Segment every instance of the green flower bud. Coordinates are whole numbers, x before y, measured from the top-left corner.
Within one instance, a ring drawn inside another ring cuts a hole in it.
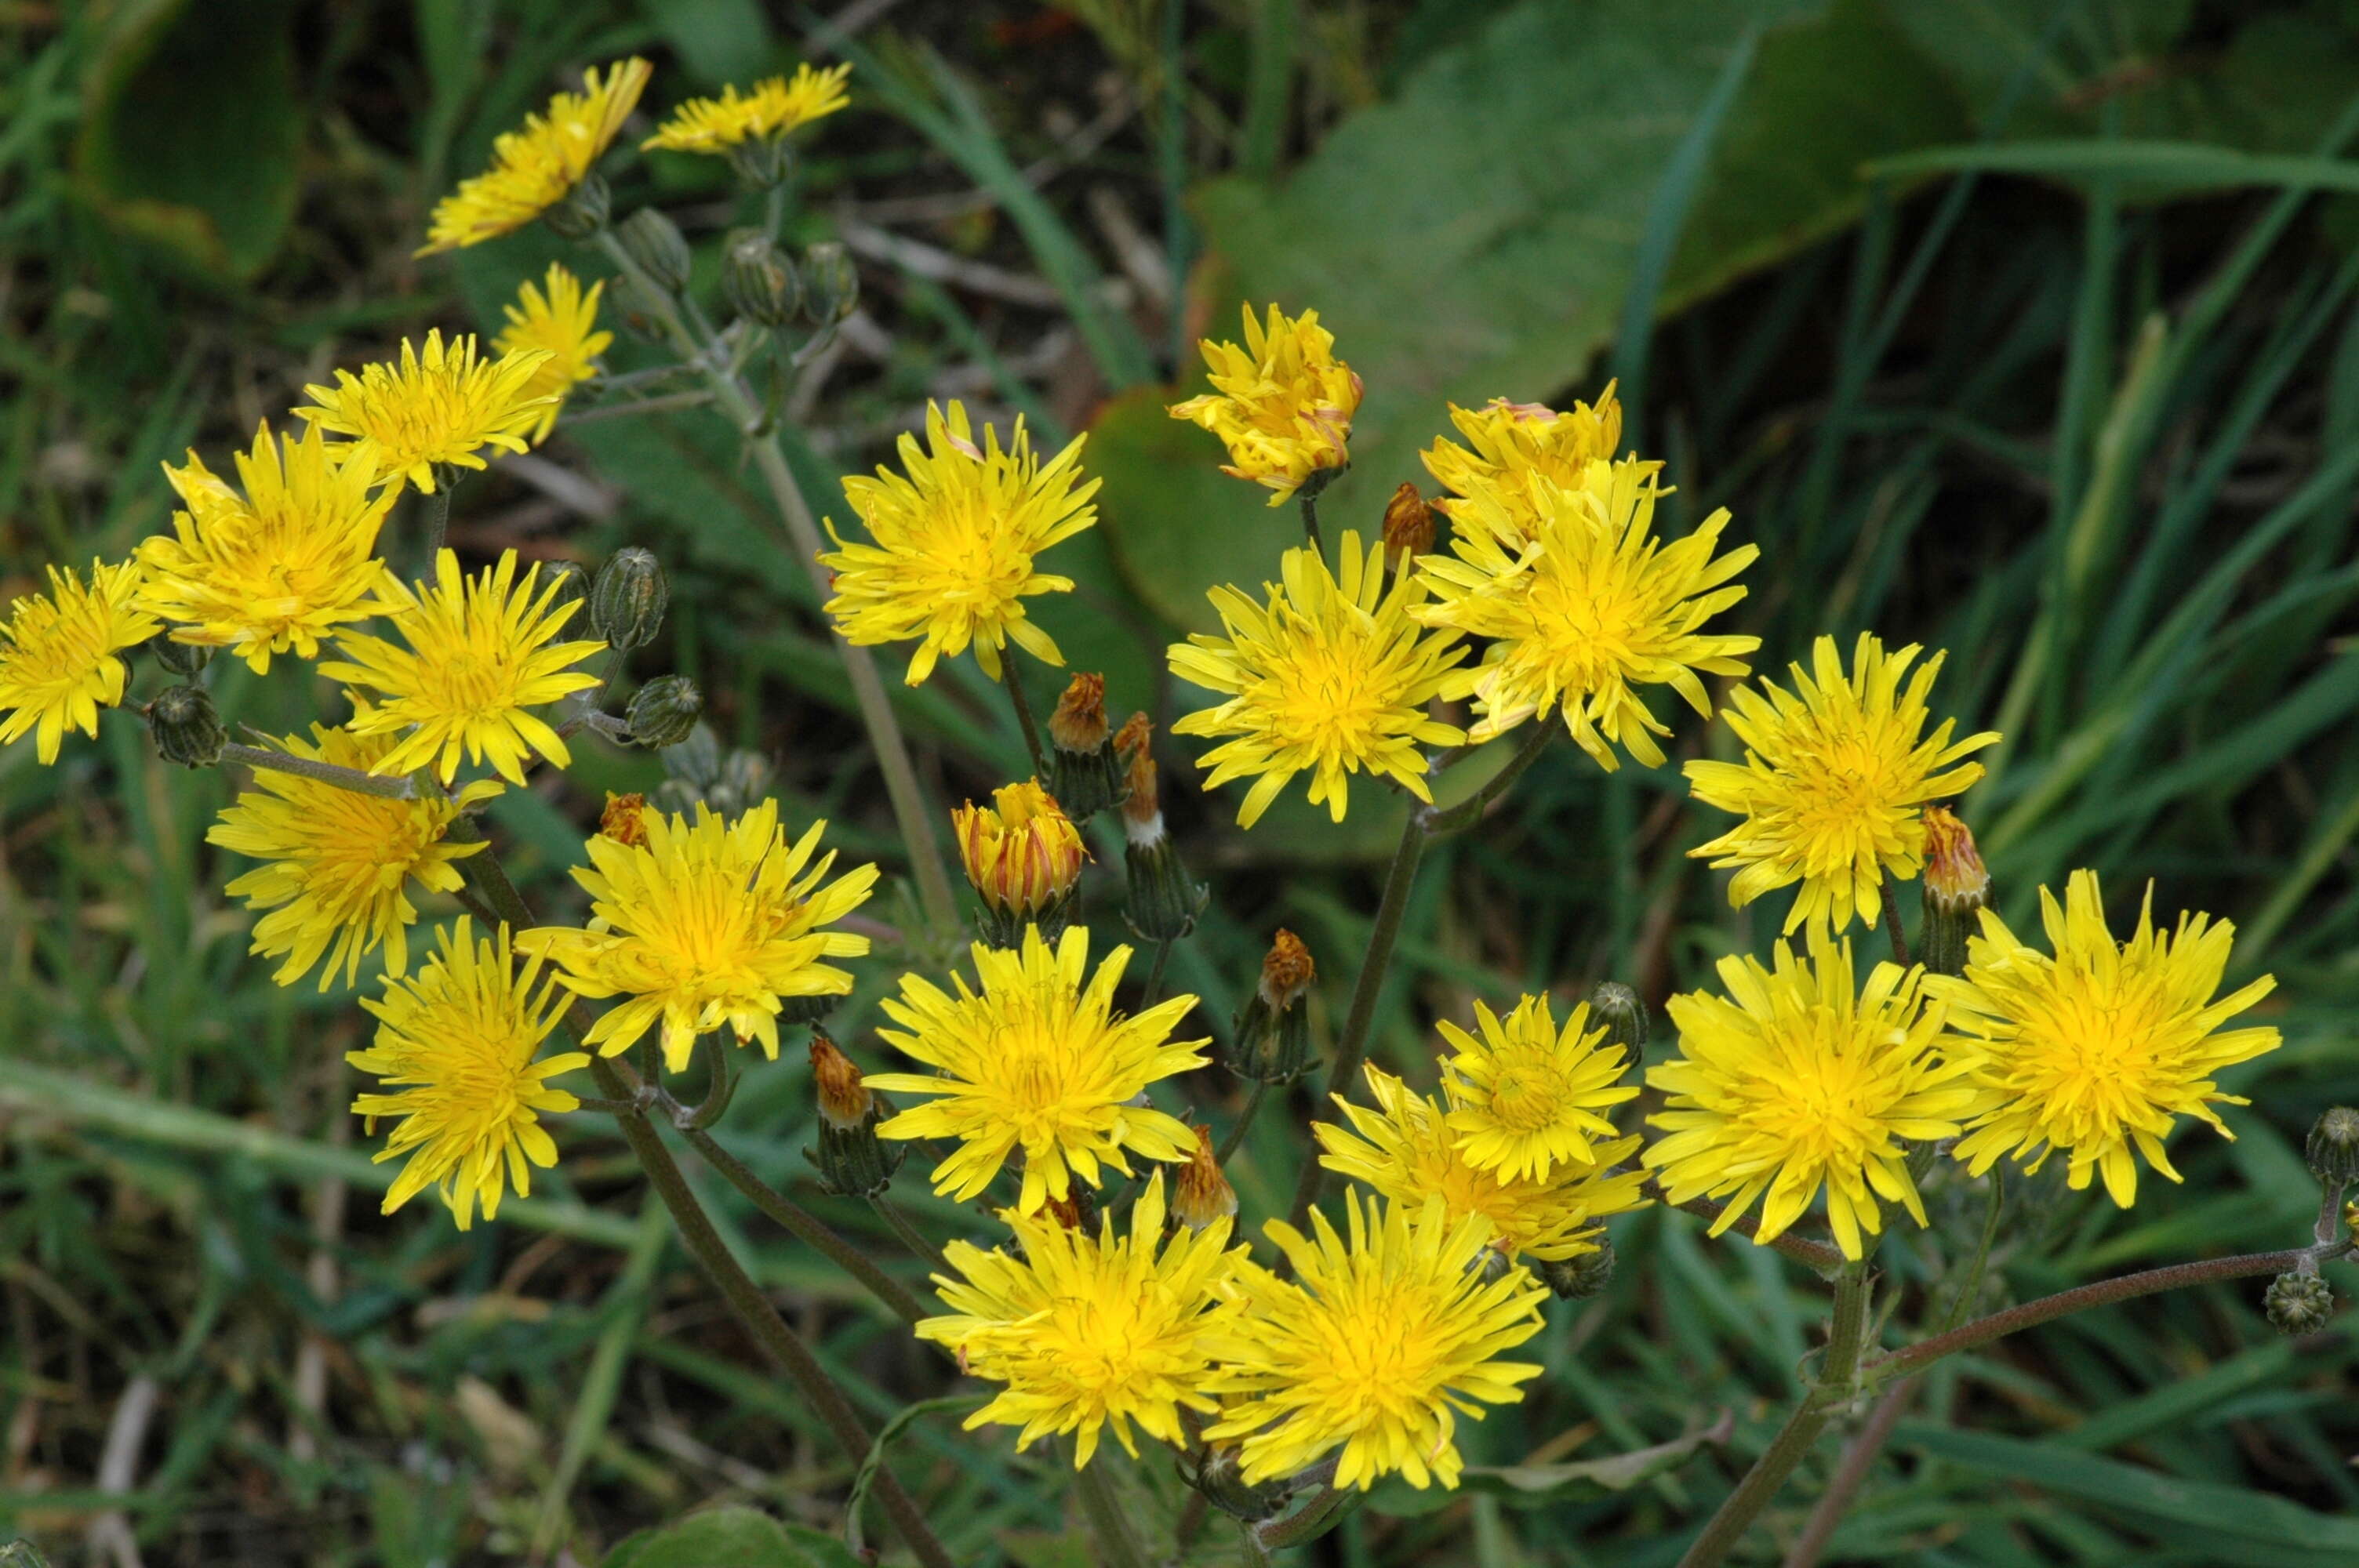
[[[1649,1013],[1632,987],[1610,980],[1596,987],[1589,998],[1593,1020],[1606,1028],[1606,1044],[1622,1046],[1626,1054],[1626,1068],[1633,1071],[1641,1064],[1651,1033]]]
[[[2287,1335],[2310,1334],[2325,1327],[2334,1311],[2332,1286],[2315,1274],[2290,1271],[2275,1277],[2265,1294],[2265,1310],[2270,1324]]]
[[[1559,1297],[1571,1300],[1585,1299],[1598,1294],[1610,1283],[1616,1268],[1617,1255],[1610,1239],[1600,1237],[1595,1250],[1560,1260],[1540,1262],[1538,1271]]]
[[[766,327],[780,327],[793,320],[803,305],[803,284],[788,253],[766,234],[754,231],[741,231],[731,236],[724,253],[722,277],[723,294],[735,314]]]
[[[561,238],[581,242],[592,237],[607,225],[611,210],[611,195],[603,179],[593,172],[587,174],[563,197],[541,212],[541,221]]]
[[[2309,1135],[2304,1150],[2310,1171],[2323,1183],[2349,1184],[2359,1180],[2359,1109],[2334,1106],[2321,1114]]]
[[[726,815],[734,815],[754,806],[768,796],[773,769],[770,761],[761,753],[734,749],[723,759],[711,795],[715,798],[716,807]]]
[[[685,741],[696,727],[705,704],[695,684],[684,676],[670,675],[649,681],[636,692],[626,711],[625,719],[633,741],[649,749],[663,749]]]
[[[591,633],[622,654],[650,643],[659,631],[668,601],[668,585],[659,563],[651,552],[634,546],[619,551],[607,561],[597,577],[591,595]]]
[[[660,344],[668,341],[660,307],[631,276],[624,276],[612,279],[606,294],[607,304],[628,334],[643,343]]]
[[[1277,1518],[1296,1490],[1291,1477],[1281,1477],[1249,1487],[1243,1479],[1238,1448],[1231,1444],[1209,1446],[1192,1469],[1184,1454],[1179,1463],[1182,1478],[1222,1512],[1251,1525]]]
[[[201,687],[178,686],[161,692],[147,708],[147,715],[158,752],[167,761],[192,769],[217,763],[228,739],[209,694]]]
[[[685,288],[690,276],[692,261],[689,246],[676,224],[658,208],[643,208],[631,213],[616,229],[616,236],[627,254],[656,285],[675,296]]]
[[[173,641],[168,632],[158,633],[148,641],[148,649],[166,670],[185,679],[192,679],[207,666],[214,651],[212,647]]]
[[[591,579],[585,568],[577,562],[567,560],[540,562],[541,581],[544,587],[555,586],[549,600],[552,612],[570,604],[581,604],[587,600],[591,587]],[[582,612],[577,611],[567,624],[577,629],[582,624]]]
[[[797,159],[793,146],[785,135],[749,137],[728,149],[727,159],[738,178],[756,189],[766,190],[788,182],[795,170]]]
[[[859,283],[856,269],[844,245],[835,242],[822,242],[807,246],[802,267],[806,289],[806,307],[810,319],[821,328],[831,326],[848,317],[858,305]]]
[[[683,784],[691,791],[691,798],[700,798],[706,787],[718,781],[723,755],[715,733],[708,724],[699,722],[686,740],[665,751],[662,760],[668,781]]]
[[[701,789],[683,779],[674,777],[664,780],[648,797],[650,806],[666,814],[693,817],[696,806],[708,803]],[[682,748],[673,747],[663,753],[667,761]]]

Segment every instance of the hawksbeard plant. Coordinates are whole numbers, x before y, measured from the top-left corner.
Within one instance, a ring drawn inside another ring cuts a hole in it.
[[[1362,386],[1312,309],[1246,308],[1243,342],[1205,342],[1212,390],[1169,410],[1220,438],[1226,472],[1297,505],[1304,534],[1272,581],[1214,589],[1209,633],[1169,647],[1185,708],[1159,748],[1144,713],[1115,728],[1100,675],[1064,672],[1044,743],[1027,689],[1064,662],[1027,602],[1073,590],[1056,549],[1097,520],[1084,438],[1050,453],[950,402],[815,520],[746,367],[813,351],[854,306],[842,252],[779,243],[793,137],[846,106],[844,71],[803,71],[686,104],[643,146],[721,158],[767,198],[766,226],[730,237],[721,328],[687,294],[686,242],[652,209],[616,220],[596,168],[631,120],[650,70],[635,59],[595,70],[512,133],[432,215],[423,253],[454,250],[543,221],[606,276],[555,265],[520,285],[496,341],[432,334],[321,386],[218,475],[196,455],[164,471],[179,510],[129,560],[61,565],[0,620],[0,742],[27,736],[43,765],[110,708],[143,714],[166,759],[240,773],[211,841],[254,863],[230,881],[279,985],[344,983],[378,960],[355,1114],[384,1126],[389,1213],[431,1187],[463,1229],[562,1157],[558,1119],[610,1118],[711,1281],[856,1466],[882,1440],[719,1238],[658,1129],[665,1128],[987,1390],[966,1425],[1069,1463],[1103,1562],[1136,1568],[1186,1552],[1209,1509],[1230,1519],[1250,1562],[1316,1538],[1378,1486],[1460,1487],[1464,1430],[1547,1373],[1546,1303],[1598,1292],[1614,1266],[1608,1221],[1655,1203],[1679,1206],[1826,1280],[1832,1314],[1804,1394],[1680,1559],[1708,1565],[1735,1548],[1832,1422],[1940,1357],[2084,1307],[2205,1280],[2267,1275],[2280,1325],[2314,1326],[2322,1263],[2349,1254],[2338,1197],[2359,1171],[2359,1116],[2332,1111],[2310,1143],[2325,1201],[2307,1246],[2111,1279],[1974,1319],[2006,1173],[2044,1167],[2126,1209],[2190,1124],[2234,1136],[2222,1071],[2278,1045],[2249,1015],[2270,981],[2223,990],[2234,932],[2205,914],[2109,911],[2093,871],[2040,892],[2037,930],[2000,919],[1967,822],[1986,745],[1940,708],[1942,653],[1821,637],[1778,676],[1731,619],[1765,568],[1725,509],[1674,535],[1660,463],[1624,451],[1618,404],[1449,409],[1458,434],[1424,454],[1438,497],[1404,483],[1384,516],[1321,536],[1316,501],[1346,464]],[[821,602],[903,840],[908,933],[864,915],[880,872],[766,796],[763,768],[717,756],[692,684],[666,676],[615,702],[622,657],[655,638],[666,586],[646,551],[623,551],[593,576],[447,546],[451,493],[469,473],[544,442],[582,402],[619,414],[649,384],[680,385],[738,431]],[[1713,984],[1668,999],[1665,1042],[1625,985],[1440,1020],[1415,1082],[1365,1059],[1426,846],[1477,826],[1529,767],[1658,767],[1719,717],[1736,759],[1685,762],[1692,797],[1736,820],[1694,853],[1728,871],[1732,903],[1783,903],[1771,954],[1723,957]],[[1217,1059],[1249,1088],[1221,1128],[1190,1118],[1179,1081],[1213,1064],[1201,1000],[1163,983],[1208,898],[1163,824],[1160,769],[1185,762],[1249,830],[1294,786],[1337,819],[1397,799],[1408,816],[1361,953],[1321,956],[1280,930]],[[610,799],[571,875],[588,899],[578,927],[538,919],[503,870],[485,806],[567,768],[579,739],[666,750],[665,795]],[[755,1173],[716,1135],[736,1073],[782,1055],[812,1063],[822,1187],[874,1203],[932,1281],[930,1302]],[[945,812],[922,789],[869,650],[889,646],[914,687],[966,656],[1006,690],[1035,771]],[[1959,1279],[1941,1316],[1919,1322],[1875,1268],[1880,1243],[1930,1224],[1919,1185],[1940,1165],[1986,1192],[1981,1237],[1937,1237]],[[310,662],[336,695],[309,734],[232,741],[206,679],[212,654]],[[1288,1211],[1247,1217],[1225,1170],[1297,1078],[1316,1088]],[[1150,1539],[1106,1466],[1161,1448],[1196,1493],[1176,1541]],[[655,378],[606,375],[602,313],[623,296],[675,357]],[[935,1523],[885,1465],[864,1485],[919,1562],[951,1564]],[[1091,844],[1121,845],[1119,911],[1138,946],[1092,939]],[[891,1196],[912,1181],[973,1210],[962,1238],[929,1237]],[[889,1022],[847,1051],[822,1028],[865,978]],[[1313,1024],[1321,963],[1351,979],[1343,1016]],[[1897,891],[1922,882],[1915,962]],[[977,903],[954,896],[944,828]]]

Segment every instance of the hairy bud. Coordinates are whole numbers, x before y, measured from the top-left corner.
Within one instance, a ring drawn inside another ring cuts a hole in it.
[[[611,213],[611,195],[603,179],[593,172],[585,175],[566,195],[541,211],[541,221],[560,237],[579,242],[592,238],[606,226]]]
[[[2291,1271],[2277,1275],[2265,1292],[2264,1305],[2268,1321],[2281,1332],[2291,1336],[2318,1332],[2331,1320],[2333,1310],[2333,1296],[2331,1285],[2315,1274]]]
[[[2359,1110],[2349,1107],[2332,1107],[2321,1115],[2306,1141],[2305,1156],[2310,1171],[2323,1183],[2346,1184],[2359,1180]]]
[[[845,247],[839,242],[821,242],[806,247],[802,267],[806,289],[805,307],[810,319],[822,329],[841,321],[856,308],[860,293],[857,271]]]
[[[1591,994],[1589,1000],[1593,1019],[1606,1028],[1606,1045],[1619,1045],[1625,1051],[1627,1066],[1635,1068],[1641,1063],[1651,1034],[1650,1017],[1641,999],[1630,986],[1610,981],[1599,984]]]
[[[802,307],[804,297],[802,281],[787,252],[766,234],[756,231],[740,231],[730,238],[724,253],[722,279],[724,296],[737,315],[766,327],[781,327],[793,320]]]
[[[686,741],[696,728],[704,707],[701,692],[691,680],[678,675],[669,675],[648,681],[634,697],[625,715],[632,741],[649,749],[666,749]]]
[[[642,547],[631,546],[617,552],[605,564],[595,580],[591,600],[591,633],[621,654],[651,643],[660,628],[668,603],[668,583],[656,556]]]
[[[783,184],[792,177],[797,160],[792,145],[785,135],[749,137],[731,146],[726,156],[734,172],[754,189],[766,190]]]
[[[1595,1249],[1565,1260],[1541,1262],[1538,1269],[1543,1280],[1560,1298],[1573,1300],[1589,1298],[1603,1291],[1612,1280],[1617,1264],[1617,1255],[1610,1239],[1600,1236]]]
[[[566,606],[585,604],[590,593],[591,578],[581,563],[570,560],[551,560],[540,563],[540,579],[545,590],[553,589],[549,599],[552,611],[562,610]],[[578,626],[582,611],[576,611],[568,620]]]
[[[218,762],[228,739],[209,694],[201,687],[180,686],[165,689],[148,706],[147,715],[158,753],[164,760],[190,768],[211,766]]]
[[[168,633],[160,633],[149,640],[147,647],[163,668],[185,680],[193,680],[209,664],[214,651],[212,647],[173,641]]]
[[[1249,1487],[1243,1478],[1238,1448],[1231,1444],[1208,1446],[1193,1467],[1183,1454],[1180,1468],[1184,1480],[1224,1514],[1251,1525],[1274,1519],[1283,1510],[1296,1490],[1292,1477],[1281,1477]]]
[[[643,208],[632,213],[616,227],[616,237],[628,255],[656,285],[670,294],[679,295],[690,280],[692,260],[689,246],[675,222],[656,208]]]

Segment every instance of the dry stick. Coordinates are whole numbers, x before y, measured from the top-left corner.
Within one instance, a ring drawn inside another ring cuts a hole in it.
[[[1889,939],[1895,961],[1906,969],[1911,963],[1910,955],[1903,927],[1901,914],[1891,877],[1887,874],[1880,877],[1878,886],[1884,918],[1888,929]]]

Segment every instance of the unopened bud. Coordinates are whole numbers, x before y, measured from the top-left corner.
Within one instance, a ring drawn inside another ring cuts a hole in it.
[[[1626,985],[1608,980],[1594,988],[1588,1001],[1593,1019],[1606,1029],[1604,1046],[1621,1046],[1625,1052],[1625,1070],[1636,1068],[1642,1061],[1651,1033],[1649,1013],[1636,991]]]
[[[2333,1296],[2331,1285],[2315,1274],[2291,1271],[2277,1275],[2264,1295],[2265,1311],[2270,1324],[2287,1335],[2312,1334],[2326,1326],[2333,1313]]]
[[[549,606],[552,613],[563,611],[567,606],[585,604],[591,589],[591,579],[585,568],[577,562],[570,560],[551,560],[539,563],[540,581],[544,590],[549,592]],[[570,623],[579,626],[585,611],[576,611],[567,618]]]
[[[620,794],[607,792],[599,827],[599,835],[625,847],[634,848],[644,846],[647,841],[646,823],[647,806],[646,797],[638,793]]]
[[[730,146],[727,159],[738,177],[756,189],[766,190],[785,183],[793,174],[797,158],[791,144],[785,135],[749,137]]]
[[[1573,1300],[1590,1298],[1603,1291],[1613,1279],[1618,1259],[1611,1239],[1600,1236],[1593,1249],[1562,1260],[1544,1260],[1538,1265],[1541,1278],[1560,1298]]]
[[[813,1029],[809,1048],[818,1107],[818,1144],[805,1154],[820,1173],[821,1189],[840,1196],[867,1196],[885,1191],[906,1152],[905,1144],[882,1142],[875,1134],[876,1125],[894,1112],[887,1098],[865,1087],[858,1068],[822,1030]]]
[[[667,340],[662,307],[632,276],[625,275],[613,279],[604,297],[612,315],[634,339],[646,343],[664,343]]]
[[[1965,969],[1968,938],[1978,929],[1979,913],[1990,903],[1991,881],[1968,827],[1946,808],[1936,806],[1924,809],[1925,859],[1920,880],[1923,914],[1919,959],[1929,973],[1957,977]]]
[[[636,692],[626,711],[625,719],[633,742],[650,749],[669,748],[686,741],[697,726],[704,706],[701,693],[693,682],[679,675],[668,675],[649,681]]]
[[[1200,1125],[1195,1128],[1197,1146],[1179,1173],[1169,1212],[1176,1222],[1200,1231],[1219,1221],[1234,1217],[1238,1208],[1238,1197],[1215,1160],[1210,1127]]]
[[[1038,925],[1044,939],[1051,939],[1064,929],[1087,852],[1078,829],[1053,796],[1035,781],[1006,785],[995,792],[995,807],[979,807],[970,802],[952,812],[953,833],[966,876],[982,901],[981,935],[994,946],[1011,949],[1021,944],[1027,925]]]
[[[1075,674],[1049,718],[1049,787],[1075,822],[1083,821],[1119,800],[1123,793],[1123,770],[1110,733],[1103,705],[1103,677],[1095,674]]]
[[[576,241],[590,239],[606,226],[611,211],[611,195],[603,179],[593,172],[586,174],[562,197],[541,211],[541,221],[561,238]]]
[[[1300,1076],[1310,1064],[1311,1056],[1307,994],[1316,979],[1316,967],[1307,947],[1293,933],[1280,928],[1265,957],[1258,987],[1235,1021],[1234,1044],[1224,1055],[1225,1064],[1236,1076],[1266,1083],[1287,1083]]]
[[[661,211],[649,207],[633,212],[616,227],[616,237],[626,254],[656,285],[670,294],[680,294],[690,279],[693,261],[687,243],[676,224]]]
[[[716,782],[723,761],[723,752],[717,738],[709,724],[698,723],[685,741],[665,751],[661,761],[669,779],[687,784],[700,797],[704,788]]]
[[[724,816],[734,817],[767,798],[773,768],[767,758],[757,752],[734,750],[723,758],[713,782],[705,793],[712,810]]]
[[[186,680],[193,680],[209,664],[213,652],[212,647],[174,641],[168,633],[160,633],[149,640],[148,648],[165,670]]]
[[[1384,514],[1382,530],[1387,560],[1397,574],[1417,557],[1432,550],[1436,533],[1433,512],[1413,483],[1404,482],[1397,487]]]
[[[742,231],[732,236],[725,248],[722,277],[724,297],[737,315],[766,327],[780,327],[793,320],[803,304],[803,285],[788,253],[767,235],[757,231]]]
[[[808,316],[814,324],[822,328],[833,325],[850,315],[859,303],[859,281],[856,268],[844,245],[835,242],[822,242],[807,246],[802,265],[805,287],[805,304]]]
[[[147,715],[158,751],[164,760],[190,768],[211,766],[218,762],[228,739],[209,694],[201,687],[180,686],[165,689],[148,706]]]
[[[1223,1513],[1251,1525],[1275,1519],[1285,1508],[1297,1488],[1291,1476],[1282,1476],[1255,1486],[1244,1482],[1239,1449],[1232,1444],[1207,1447],[1192,1468],[1183,1454],[1180,1468],[1186,1482]]]
[[[2306,1141],[2305,1155],[2310,1168],[2321,1183],[2346,1184],[2359,1180],[2359,1109],[2334,1106],[2320,1115]]]
[[[643,548],[631,546],[612,556],[598,575],[592,593],[590,625],[592,633],[621,654],[651,643],[660,628],[668,602],[668,584],[655,555]]]

